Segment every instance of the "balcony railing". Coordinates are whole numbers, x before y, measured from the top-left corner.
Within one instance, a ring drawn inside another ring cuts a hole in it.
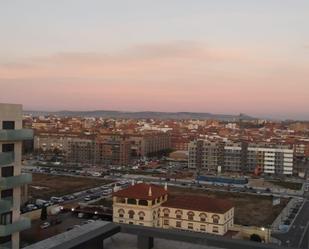
[[[0,167],[3,166],[8,165],[14,163],[14,153],[12,152],[4,152],[0,153]]]
[[[18,232],[25,230],[31,227],[31,223],[30,219],[26,218],[20,218],[19,220],[11,224],[4,225],[0,225],[0,237],[4,237],[12,234]]]
[[[32,182],[32,175],[30,174],[22,174],[20,175],[8,177],[1,177],[0,180],[0,189],[5,190],[5,189],[9,189],[24,185]]]
[[[0,130],[0,141],[16,141],[29,140],[33,139],[33,130],[31,129],[19,129],[15,130]]]
[[[0,213],[4,213],[10,211],[10,210],[12,207],[12,201],[4,199],[0,199]]]

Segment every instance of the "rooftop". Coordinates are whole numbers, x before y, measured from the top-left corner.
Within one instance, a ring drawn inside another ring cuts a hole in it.
[[[219,199],[201,196],[182,195],[180,196],[169,196],[169,198],[166,202],[162,204],[162,207],[176,208],[190,210],[205,212],[216,213],[225,213],[233,207],[232,203],[230,201]]]
[[[131,186],[123,190],[121,190],[113,194],[113,196],[119,197],[136,199],[149,200],[153,200],[165,195],[168,193],[164,188],[156,185],[150,184],[140,183]]]

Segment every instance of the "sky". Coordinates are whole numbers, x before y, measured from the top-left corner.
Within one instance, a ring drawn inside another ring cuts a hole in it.
[[[258,117],[304,119],[309,120],[309,0],[114,0],[26,0],[0,0],[0,102],[9,103],[22,103],[26,110],[99,110],[148,111],[183,111],[234,114],[244,113]]]

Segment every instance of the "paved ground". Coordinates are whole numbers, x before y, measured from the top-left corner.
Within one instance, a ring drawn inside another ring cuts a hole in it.
[[[58,234],[65,232],[68,228],[72,227],[75,225],[79,225],[86,219],[80,219],[75,216],[74,217],[70,211],[69,213],[65,213],[59,214],[59,218],[62,222],[63,223],[57,225],[51,226],[45,229],[41,229],[40,226],[44,221],[38,220],[32,222],[32,226],[31,229],[26,230],[22,232],[21,233],[21,242],[23,247],[46,239]]]
[[[288,246],[297,248],[308,249],[309,229],[307,224],[309,223],[309,202],[307,199],[303,207],[296,218],[289,231],[289,232],[281,234],[275,234],[272,236],[282,241],[282,246]]]

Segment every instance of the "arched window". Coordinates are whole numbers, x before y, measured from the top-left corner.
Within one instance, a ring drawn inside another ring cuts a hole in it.
[[[199,216],[200,218],[201,223],[202,222],[206,222],[207,216],[205,213],[201,213]]]
[[[175,212],[177,220],[178,219],[182,219],[182,214],[184,213],[180,210],[176,210]]]
[[[136,199],[128,199],[127,202],[127,204],[136,205],[137,203]]]
[[[163,209],[164,218],[165,217],[169,217],[170,211],[168,208],[167,208]]]
[[[125,213],[124,209],[119,209],[118,211],[119,217],[123,218]]]
[[[129,218],[131,219],[135,218],[134,217],[135,212],[133,210],[129,210],[128,215],[129,213]]]
[[[213,215],[212,217],[213,221],[214,224],[218,224],[220,219],[221,218],[217,215]]]
[[[187,213],[188,219],[189,220],[194,220],[194,212],[190,211]]]
[[[139,219],[140,220],[144,220],[145,214],[145,213],[141,211],[138,213]]]

